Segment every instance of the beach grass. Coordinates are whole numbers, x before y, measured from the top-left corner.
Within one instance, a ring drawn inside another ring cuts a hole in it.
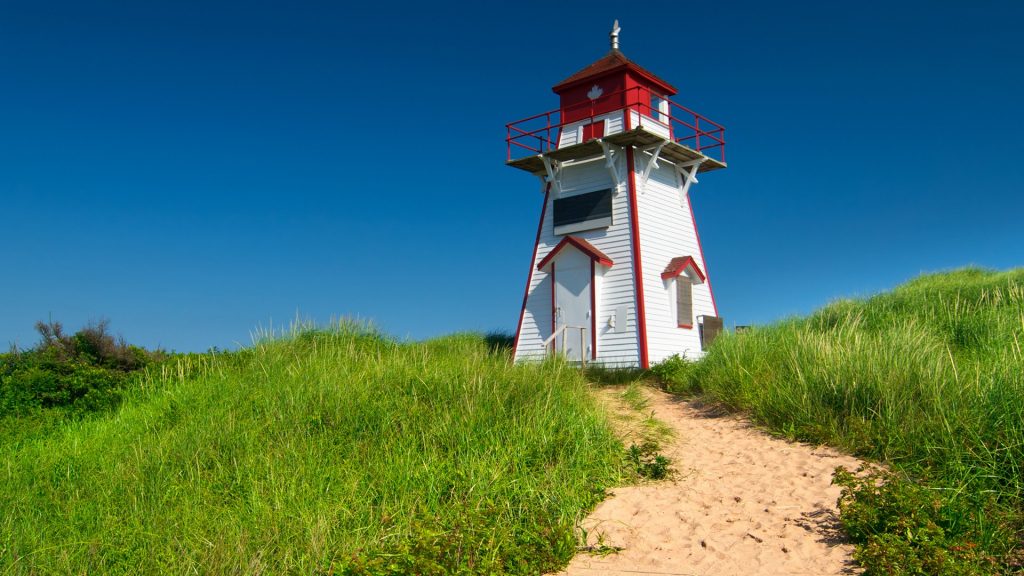
[[[81,418],[52,420],[38,414],[23,417],[29,428],[19,433],[18,419],[6,418],[0,446],[0,575],[89,573],[260,574],[535,574],[564,565],[576,550],[575,525],[612,485],[630,475],[622,447],[577,369],[557,360],[534,365],[513,366],[500,339],[466,333],[419,343],[400,343],[363,326],[343,323],[325,331],[298,326],[285,336],[260,338],[253,346],[236,352],[188,355],[145,370],[115,410]]]
[[[700,362],[672,362],[654,370],[677,393],[702,395],[732,409],[744,411],[776,433],[797,440],[830,444],[886,464],[893,473],[874,476],[867,482],[841,473],[836,479],[847,488],[842,515],[847,529],[859,544],[858,555],[871,574],[969,574],[1010,573],[1021,569],[1024,497],[1024,269],[999,272],[970,268],[947,273],[924,275],[888,292],[864,299],[837,301],[804,318],[795,318],[719,338]],[[889,488],[876,487],[883,480]]]

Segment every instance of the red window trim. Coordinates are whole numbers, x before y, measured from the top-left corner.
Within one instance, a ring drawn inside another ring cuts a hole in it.
[[[695,272],[702,283],[706,281],[706,277],[691,255],[683,257],[674,258],[661,276],[663,280],[666,280],[677,277],[683,273],[686,269],[691,267]]]

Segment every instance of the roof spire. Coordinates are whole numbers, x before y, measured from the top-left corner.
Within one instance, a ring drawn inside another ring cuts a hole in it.
[[[619,25],[617,18],[614,22],[612,29],[610,33],[610,43],[612,51],[617,51],[619,48],[619,33],[621,29]]]

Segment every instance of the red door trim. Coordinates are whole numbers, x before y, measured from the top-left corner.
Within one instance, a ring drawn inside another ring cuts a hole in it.
[[[590,289],[591,311],[592,359],[597,359],[597,333],[596,328],[597,324],[596,305],[596,269],[595,262],[592,258],[591,263],[591,280]]]
[[[555,275],[556,269],[556,263],[552,262],[550,267],[551,285],[551,318],[552,334],[554,334],[557,327],[556,322],[556,313],[557,309],[556,304],[556,279]],[[553,351],[557,351],[557,337],[552,340],[552,347]],[[565,335],[563,333],[563,341]]]

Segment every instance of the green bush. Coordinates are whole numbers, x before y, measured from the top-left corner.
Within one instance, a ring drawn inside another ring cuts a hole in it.
[[[692,375],[695,363],[676,354],[651,367],[649,372],[667,388],[674,393],[685,394],[693,391],[691,387],[693,382]]]
[[[988,536],[980,529],[980,518],[989,504],[983,495],[974,494],[967,498],[960,497],[948,491],[936,490],[919,484],[898,474],[863,468],[854,473],[840,466],[834,474],[834,483],[843,488],[839,502],[842,524],[846,532],[858,546],[855,556],[866,568],[868,576],[897,574],[918,575],[937,574],[953,576],[972,576],[995,573],[1000,562],[979,543]]]
[[[73,335],[66,334],[60,322],[37,323],[36,327],[42,339],[35,348],[23,351],[16,350],[0,356],[0,416],[21,414],[40,409],[60,409],[70,414],[80,414],[107,409],[117,405],[120,400],[121,392],[131,375],[165,356],[162,352],[149,352],[116,339],[108,331],[108,323],[104,321],[84,327]]]

